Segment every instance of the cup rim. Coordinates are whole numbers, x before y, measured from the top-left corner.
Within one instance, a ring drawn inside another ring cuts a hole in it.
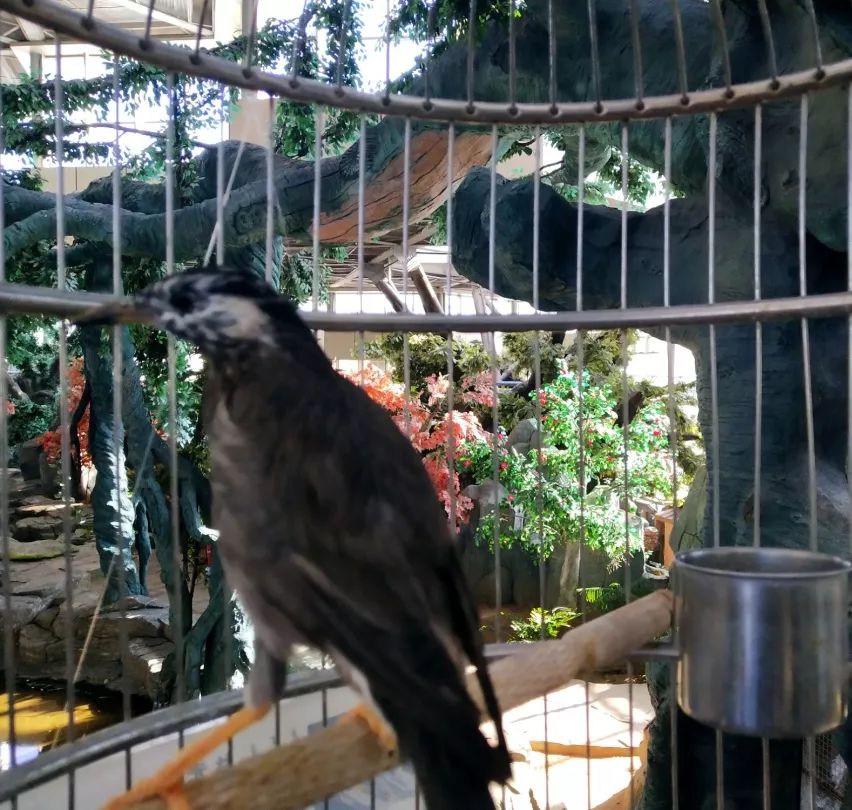
[[[720,546],[708,548],[692,549],[676,554],[673,569],[680,567],[693,572],[737,579],[789,580],[794,579],[820,579],[849,574],[852,569],[852,562],[835,555],[807,550],[763,547],[747,547]],[[772,566],[749,568],[749,562],[770,557],[774,558]],[[730,567],[719,564],[721,558],[733,558],[741,562]],[[789,563],[789,571],[777,564],[782,556]],[[802,569],[808,563],[815,567]]]

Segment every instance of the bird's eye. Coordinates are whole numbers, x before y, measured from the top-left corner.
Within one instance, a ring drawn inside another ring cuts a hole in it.
[[[177,291],[172,294],[171,301],[173,308],[180,313],[188,313],[193,307],[193,297],[185,291]]]

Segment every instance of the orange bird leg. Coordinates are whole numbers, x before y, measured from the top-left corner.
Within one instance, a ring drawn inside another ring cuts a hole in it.
[[[244,706],[219,725],[185,748],[156,774],[133,785],[129,791],[116,797],[103,806],[103,810],[122,810],[143,801],[158,796],[162,798],[169,810],[190,810],[190,805],[183,791],[184,776],[217,748],[240,732],[255,724],[265,716],[271,708],[271,703],[256,707]]]
[[[395,733],[377,712],[362,702],[340,717],[340,722],[350,722],[359,721],[364,723],[376,737],[381,746],[390,753],[397,751],[397,739]]]

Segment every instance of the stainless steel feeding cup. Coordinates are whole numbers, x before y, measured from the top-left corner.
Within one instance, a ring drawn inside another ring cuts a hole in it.
[[[685,713],[692,718],[726,732],[772,738],[801,738],[827,732],[845,720],[848,674],[848,576],[851,564],[843,559],[815,552],[767,548],[722,547],[689,551],[677,556],[672,573],[676,604],[675,644],[678,651],[678,702]]]

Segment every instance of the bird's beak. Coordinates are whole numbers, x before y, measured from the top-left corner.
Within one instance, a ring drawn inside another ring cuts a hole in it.
[[[154,322],[154,311],[142,302],[132,298],[96,306],[73,319],[74,323],[81,326],[100,326],[117,324],[138,323],[149,324]]]

